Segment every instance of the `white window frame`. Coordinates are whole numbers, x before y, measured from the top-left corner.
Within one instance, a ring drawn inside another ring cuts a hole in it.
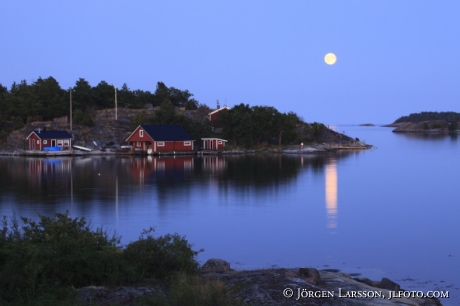
[[[36,143],[39,144],[40,144],[40,140],[37,140]]]
[[[64,144],[63,145],[63,140],[57,140],[57,145],[58,147],[62,147]]]
[[[184,141],[184,146],[191,146],[191,141]]]
[[[47,140],[43,140],[43,144],[47,144]]]
[[[64,140],[64,146],[69,146],[69,140]]]
[[[160,146],[164,147],[165,146],[165,142],[157,142],[157,146],[160,147]]]
[[[141,142],[139,141],[138,140],[136,146],[139,147],[141,147]]]
[[[218,141],[218,144],[222,144],[223,142],[222,141]]]
[[[144,131],[143,130],[139,130],[139,137],[143,137],[144,135]]]

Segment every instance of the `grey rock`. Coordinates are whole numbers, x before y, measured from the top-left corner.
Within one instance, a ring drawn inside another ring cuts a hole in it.
[[[321,279],[320,274],[318,270],[313,268],[299,268],[299,272],[304,278],[305,276],[305,282],[315,285],[319,284],[321,281]]]
[[[377,287],[379,288],[386,289],[392,291],[400,291],[401,289],[400,285],[394,282],[387,278],[382,278],[382,279],[378,285]]]
[[[221,259],[217,259],[213,258],[215,259],[209,259],[199,270],[203,273],[215,272],[213,273],[224,273],[230,271],[230,264],[226,261]]]

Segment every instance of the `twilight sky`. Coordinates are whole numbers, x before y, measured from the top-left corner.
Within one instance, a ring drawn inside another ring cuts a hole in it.
[[[0,83],[10,88],[14,81],[32,83],[39,77],[54,77],[63,88],[70,88],[80,78],[84,78],[94,87],[102,80],[119,87],[126,82],[131,89],[155,91],[156,83],[162,80],[167,86],[190,91],[199,102],[215,108],[217,100],[231,107],[239,103],[274,106],[281,112],[294,111],[308,122],[316,121],[331,124],[389,123],[403,115],[423,111],[460,111],[460,1],[453,0],[437,1],[422,0],[320,1],[227,0],[113,1],[22,1],[4,0],[0,5],[0,27],[2,31],[0,50]],[[324,63],[324,55],[330,52],[337,54],[337,63],[331,66]]]

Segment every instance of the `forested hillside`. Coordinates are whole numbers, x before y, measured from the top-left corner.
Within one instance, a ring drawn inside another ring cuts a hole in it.
[[[222,133],[217,135],[207,116],[213,110],[206,105],[199,103],[188,90],[180,90],[173,87],[168,87],[162,82],[157,83],[155,92],[136,90],[131,90],[125,83],[117,92],[117,107],[121,110],[136,110],[135,115],[127,116],[128,112],[123,111],[115,122],[114,117],[115,87],[103,81],[93,88],[85,79],[80,78],[71,89],[63,89],[53,77],[41,78],[29,85],[26,81],[14,83],[9,90],[0,83],[0,142],[4,143],[8,135],[11,141],[14,129],[17,143],[23,143],[22,139],[41,124],[53,129],[66,129],[71,126],[65,119],[53,124],[48,123],[55,118],[70,115],[70,100],[72,100],[73,126],[76,141],[86,141],[90,143],[97,137],[101,142],[107,140],[119,143],[127,132],[141,124],[180,124],[199,142],[202,137],[221,137],[229,140],[230,146],[261,147],[269,145],[285,145],[316,141],[320,142],[349,141],[348,137],[329,130],[325,125],[315,122],[307,125],[295,112],[282,113],[272,106],[252,106],[241,104],[235,106],[220,116],[217,123]],[[8,147],[18,147],[11,142]]]
[[[412,122],[414,123],[432,120],[443,120],[447,122],[451,122],[453,121],[457,122],[460,121],[460,113],[452,112],[423,112],[419,113],[413,113],[407,116],[403,116],[397,119],[394,123],[408,122]]]

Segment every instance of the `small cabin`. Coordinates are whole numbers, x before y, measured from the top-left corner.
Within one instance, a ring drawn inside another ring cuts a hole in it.
[[[217,138],[201,138],[202,142],[202,146],[203,150],[220,150],[225,149],[225,145],[228,141],[223,139]]]
[[[29,150],[47,151],[48,150],[70,150],[73,137],[69,132],[65,131],[46,131],[38,130],[32,132],[26,139],[28,143]]]
[[[134,131],[125,141],[129,144],[132,150],[142,151],[148,153],[158,153],[182,151],[194,151],[194,139],[186,130],[179,125],[139,125]]]

